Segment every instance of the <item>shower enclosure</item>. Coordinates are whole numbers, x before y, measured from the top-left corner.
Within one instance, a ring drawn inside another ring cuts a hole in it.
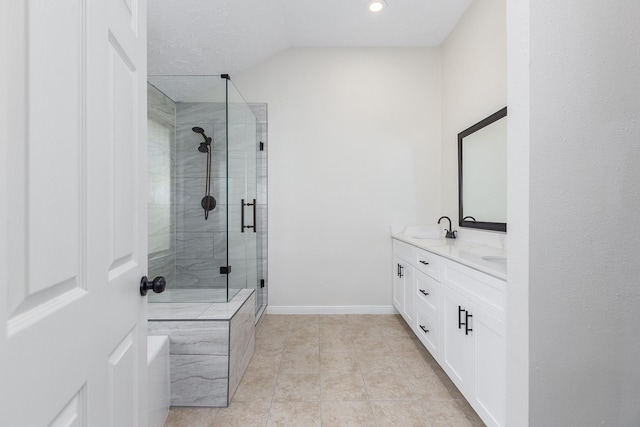
[[[230,301],[241,289],[256,289],[256,313],[258,317],[265,310],[267,299],[266,241],[267,210],[266,205],[266,104],[247,104],[227,75],[217,76],[148,76],[148,166],[149,277],[164,276],[168,282],[164,293],[150,295],[149,303],[224,303]]]

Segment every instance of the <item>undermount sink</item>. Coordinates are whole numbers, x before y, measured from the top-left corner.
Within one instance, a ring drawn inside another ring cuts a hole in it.
[[[442,232],[439,226],[410,226],[405,228],[403,234],[408,237],[415,239],[428,240],[440,240]]]
[[[481,258],[486,261],[498,263],[505,264],[507,263],[507,259],[506,256],[492,256],[488,255],[486,256],[482,256]]]

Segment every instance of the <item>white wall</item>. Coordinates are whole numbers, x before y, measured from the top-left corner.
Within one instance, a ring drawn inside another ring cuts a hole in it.
[[[509,1],[510,14],[530,26],[509,30],[521,43],[510,44],[510,88],[517,88],[518,102],[529,96],[529,107],[508,112],[522,127],[515,130],[529,135],[528,170],[521,171],[528,179],[529,197],[509,192],[510,214],[519,202],[528,207],[529,223],[516,223],[510,230],[529,236],[529,251],[516,254],[520,272],[528,271],[529,300],[509,300],[509,311],[529,306],[529,426],[567,425],[599,425],[634,426],[640,422],[640,342],[638,328],[638,309],[640,305],[640,225],[636,217],[640,209],[640,49],[640,3],[634,0],[605,3],[593,0],[559,2],[542,0],[534,2]],[[529,38],[529,55],[519,55],[517,50]],[[529,93],[512,82],[523,77]],[[510,286],[514,286],[511,265],[515,256],[510,252]],[[511,148],[521,142],[510,137]],[[510,346],[525,346],[522,342],[509,342]],[[511,359],[510,373],[517,369]]]
[[[270,310],[317,310],[309,307],[337,307],[360,306],[359,310],[382,306],[389,311],[391,306],[391,251],[389,225],[434,222],[440,214],[440,66],[438,49],[425,48],[371,48],[367,49],[295,48],[286,51],[247,71],[231,77],[247,101],[269,103],[269,299]]]
[[[529,228],[529,33],[529,0],[509,1],[507,6],[508,110],[508,153],[507,157],[508,165],[507,213],[508,221],[509,248],[507,300],[507,419],[506,426],[529,426]]]
[[[505,0],[476,0],[471,5],[456,27],[441,46],[442,74],[442,215],[448,215],[452,220],[460,238],[485,242],[494,245],[504,245],[504,233],[481,231],[458,227],[458,133],[503,108],[507,103],[506,84],[507,74],[506,59],[506,23]]]

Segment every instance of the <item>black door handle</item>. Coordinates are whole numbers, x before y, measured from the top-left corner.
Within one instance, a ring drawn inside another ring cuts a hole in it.
[[[466,313],[465,326],[465,335],[466,335],[470,334],[468,333],[474,330],[470,328],[469,327],[469,318],[470,318],[474,317],[467,311]]]
[[[146,296],[148,290],[152,290],[156,293],[161,293],[165,290],[166,284],[166,279],[162,276],[156,276],[150,284],[147,276],[143,276],[140,283],[140,292],[141,296]]]
[[[404,266],[403,268],[403,266],[399,264],[399,277],[401,278],[404,276],[403,271]]]
[[[425,265],[429,265],[429,262],[423,260],[419,260],[419,262]]]
[[[419,289],[419,292],[426,296],[427,296],[429,295],[430,294],[423,289]]]
[[[463,311],[465,312],[467,311],[460,306],[458,306],[458,324],[459,322],[458,328],[461,329],[464,324],[466,328],[466,324],[462,322],[461,315]]]

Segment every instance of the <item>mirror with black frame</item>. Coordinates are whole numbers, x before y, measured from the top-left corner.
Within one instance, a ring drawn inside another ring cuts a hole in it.
[[[507,192],[507,126],[506,122],[507,106],[458,134],[459,207],[459,225],[462,227],[506,232]]]

